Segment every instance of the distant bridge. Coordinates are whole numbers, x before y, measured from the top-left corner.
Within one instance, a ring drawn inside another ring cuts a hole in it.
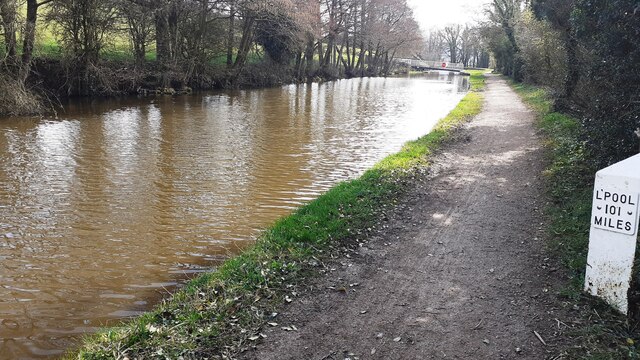
[[[463,63],[454,63],[439,61],[428,61],[409,59],[405,59],[399,58],[395,59],[396,63],[401,65],[405,65],[417,70],[438,70],[445,71],[460,72],[465,69]]]

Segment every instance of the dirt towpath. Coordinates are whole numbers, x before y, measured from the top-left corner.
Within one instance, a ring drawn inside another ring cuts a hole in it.
[[[557,269],[545,253],[541,229],[543,201],[542,179],[543,157],[540,141],[533,124],[534,116],[500,77],[488,76],[484,111],[462,132],[462,140],[446,147],[437,157],[430,173],[416,180],[414,188],[385,224],[385,228],[356,252],[336,262],[323,278],[314,281],[306,294],[293,300],[274,320],[278,325],[265,329],[266,339],[254,349],[245,352],[241,357],[252,359],[542,359],[554,357],[567,314],[558,300],[559,276]]]

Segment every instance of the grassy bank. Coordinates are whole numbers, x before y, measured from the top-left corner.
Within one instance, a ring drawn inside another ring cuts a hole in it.
[[[79,359],[179,357],[192,358],[216,357],[231,354],[262,339],[260,330],[268,321],[278,321],[271,314],[285,304],[294,300],[303,290],[305,279],[323,272],[323,262],[346,247],[357,246],[375,227],[382,215],[392,207],[396,198],[403,192],[403,185],[416,169],[428,165],[429,155],[452,136],[454,130],[481,110],[484,79],[481,71],[475,71],[470,79],[473,88],[451,113],[439,122],[431,133],[405,145],[399,153],[389,156],[356,180],[341,183],[317,199],[277,222],[263,233],[252,248],[235,258],[228,260],[214,272],[200,276],[150,312],[120,327],[107,329],[87,338],[82,348],[66,357]]]
[[[573,341],[565,351],[566,359],[640,359],[636,343],[640,338],[637,320],[629,320],[602,303],[582,293],[588,245],[593,184],[596,170],[592,165],[590,154],[585,150],[584,135],[578,120],[568,115],[552,111],[552,101],[544,90],[529,85],[512,83],[513,88],[538,115],[538,126],[544,132],[549,164],[544,172],[550,205],[546,209],[547,219],[547,230],[550,248],[566,267],[569,281],[563,295],[576,311],[576,318],[572,320],[572,327],[568,334]],[[631,296],[630,307],[635,308],[633,296]]]

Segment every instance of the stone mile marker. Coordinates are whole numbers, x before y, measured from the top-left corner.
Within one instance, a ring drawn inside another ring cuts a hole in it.
[[[632,157],[601,170],[596,173],[593,197],[589,246],[585,279],[585,291],[604,300],[613,307],[626,315],[628,311],[627,292],[629,288],[638,234],[638,223],[640,195],[640,154]]]

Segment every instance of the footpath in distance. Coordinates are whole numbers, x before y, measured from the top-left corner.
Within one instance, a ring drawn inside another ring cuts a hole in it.
[[[553,357],[555,343],[561,340],[569,315],[558,302],[557,292],[560,287],[558,269],[545,253],[541,223],[544,198],[542,174],[544,164],[541,140],[536,134],[534,115],[500,77],[488,76],[483,110],[464,131],[465,140],[448,146],[435,158],[431,173],[415,180],[415,185],[386,225],[385,229],[350,258],[344,258],[323,278],[314,282],[312,291],[290,304],[277,318],[278,325],[264,330],[267,337],[257,348],[241,355],[247,359],[438,359],[442,358],[465,359],[541,359]]]

